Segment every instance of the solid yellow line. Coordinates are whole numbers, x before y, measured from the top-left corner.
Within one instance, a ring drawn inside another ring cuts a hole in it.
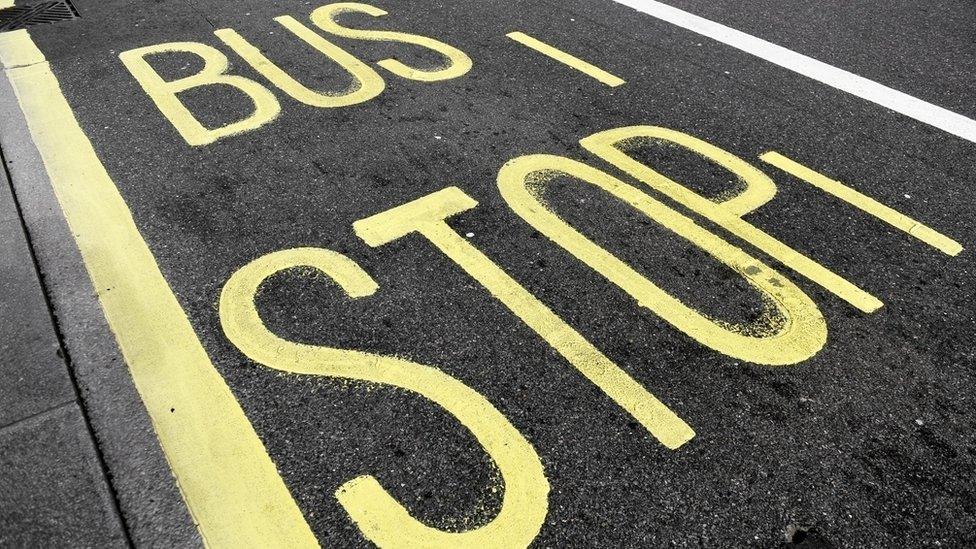
[[[16,31],[0,33],[0,65],[9,72],[12,69],[42,63],[46,61],[43,55],[30,38],[26,30],[20,30]]]
[[[925,225],[835,180],[829,178],[774,151],[770,151],[760,155],[760,159],[844,201],[931,246],[950,256],[957,256],[963,249],[961,244]]]
[[[211,362],[137,228],[124,201],[77,122],[46,60],[23,65],[25,51],[37,60],[38,50],[25,30],[4,35],[0,43],[0,60],[18,60],[5,71],[11,82],[62,209],[78,245],[107,320],[114,333],[185,500],[207,546],[314,547],[317,541],[236,399]]]
[[[572,55],[555,48],[521,32],[513,32],[505,35],[511,39],[575,69],[611,87],[615,87],[624,84],[624,80]]]

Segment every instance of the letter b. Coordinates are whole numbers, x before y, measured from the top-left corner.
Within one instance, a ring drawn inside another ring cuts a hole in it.
[[[253,80],[240,76],[227,74],[229,63],[227,57],[215,48],[197,42],[175,42],[139,48],[123,52],[119,55],[120,59],[161,111],[186,141],[193,146],[207,145],[221,138],[257,128],[273,120],[280,113],[280,104],[271,91]],[[254,111],[245,118],[214,129],[204,127],[178,97],[179,93],[195,88],[217,84],[233,87],[247,95],[254,104]],[[170,81],[164,80],[146,60],[147,56],[170,52],[182,52],[195,54],[205,62],[203,68],[196,74]]]

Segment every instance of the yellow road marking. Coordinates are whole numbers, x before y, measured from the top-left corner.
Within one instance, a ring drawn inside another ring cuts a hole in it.
[[[343,483],[335,495],[366,537],[381,547],[500,548],[526,547],[538,535],[547,513],[549,488],[540,459],[532,446],[486,398],[460,381],[435,368],[401,359],[364,352],[297,343],[280,338],[267,329],[256,309],[254,298],[264,281],[279,272],[297,268],[315,268],[331,278],[351,298],[367,297],[375,293],[378,285],[358,264],[337,252],[319,248],[296,248],[268,254],[241,268],[226,283],[220,297],[220,321],[227,337],[251,359],[272,368],[292,373],[353,379],[397,387],[418,394],[440,406],[471,432],[498,467],[504,487],[501,510],[488,524],[463,532],[448,532],[427,526],[410,516],[409,512],[386,491],[374,476],[364,475]]]
[[[132,49],[119,54],[119,58],[154,102],[162,113],[174,126],[187,143],[193,146],[207,145],[221,138],[255,129],[275,119],[280,114],[280,105],[273,93],[257,82],[241,76],[228,74],[229,62],[224,54],[211,46],[194,42],[175,42]],[[213,129],[205,128],[178,98],[179,93],[198,87],[220,85],[236,88],[250,98],[255,106],[253,112],[241,120]],[[163,80],[147,61],[145,57],[168,52],[184,52],[194,54],[202,59],[204,64],[200,71],[193,75],[170,81]]]
[[[137,228],[124,201],[75,118],[56,79],[25,30],[0,35],[0,57],[8,68],[7,72],[62,209],[82,255],[107,320],[117,340],[193,519],[207,545],[222,547],[315,547],[317,541],[236,399],[211,362]]]
[[[9,73],[12,69],[43,63],[47,60],[30,38],[26,30],[16,30],[18,31],[0,33],[0,62],[5,70]]]
[[[694,437],[694,431],[672,411],[632,378],[473,245],[443,221],[448,217],[475,207],[478,202],[456,187],[449,187],[408,203],[355,222],[353,226],[357,235],[372,247],[380,246],[414,232],[421,234],[484,287],[583,374],[630,414],[667,448],[676,449]]]
[[[509,38],[579,71],[611,87],[616,87],[626,83],[624,80],[589,63],[538,40],[522,32],[514,32],[506,34]]]
[[[511,209],[534,228],[633,297],[639,305],[650,310],[698,342],[721,353],[751,362],[774,366],[795,364],[814,356],[827,341],[827,325],[816,304],[794,283],[763,263],[688,218],[636,188],[602,171],[577,161],[553,155],[536,154],[519,157],[506,163],[498,173],[498,188]],[[541,199],[546,185],[562,174],[593,185],[634,208],[736,272],[761,294],[768,306],[763,319],[748,326],[734,325],[709,319],[659,287],[612,254],[580,233],[547,207]]]
[[[307,105],[322,108],[336,108],[362,103],[379,95],[385,89],[385,82],[374,69],[322,37],[290,16],[282,16],[274,19],[280,24],[318,51],[324,54],[352,76],[353,82],[347,90],[338,93],[313,91],[300,83],[268,59],[259,49],[248,42],[236,31],[228,28],[216,30],[214,34],[238,54],[259,73],[291,97]]]
[[[740,214],[745,213],[769,194],[765,191],[756,193],[748,201],[739,202],[731,212],[725,203],[716,203],[658,172],[628,155],[626,151],[634,145],[645,141],[670,143],[683,147],[728,169],[751,187],[762,189],[767,185],[761,179],[768,180],[768,176],[732,154],[687,134],[666,128],[653,126],[631,126],[602,131],[580,140],[581,146],[633,177],[734,234],[864,312],[872,313],[884,305],[879,299],[741,218]]]
[[[842,200],[935,248],[950,256],[957,256],[963,249],[961,244],[925,225],[877,201],[838,181],[829,178],[774,151],[770,151],[760,155],[760,159]]]
[[[465,53],[454,47],[434,39],[412,34],[390,31],[353,29],[339,25],[335,20],[342,13],[364,13],[375,17],[387,15],[387,12],[377,7],[362,3],[344,2],[331,4],[317,8],[310,15],[312,22],[321,29],[337,36],[363,40],[400,42],[423,47],[437,52],[447,60],[444,66],[434,69],[418,69],[408,66],[393,58],[381,60],[377,64],[390,72],[403,78],[426,82],[432,82],[456,78],[465,74],[472,68],[472,61]]]

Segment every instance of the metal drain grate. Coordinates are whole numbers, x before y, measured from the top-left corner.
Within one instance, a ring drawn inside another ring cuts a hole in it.
[[[39,24],[47,24],[74,19],[81,17],[69,0],[53,0],[22,6],[16,6],[0,10],[0,32],[22,29]]]

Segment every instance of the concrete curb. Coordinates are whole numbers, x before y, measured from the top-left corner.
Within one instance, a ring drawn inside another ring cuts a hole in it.
[[[81,401],[90,419],[96,441],[103,454],[111,484],[117,496],[124,522],[133,543],[138,546],[201,546],[201,540],[183,502],[155,436],[153,428],[113,336],[104,318],[73,237],[62,215],[44,166],[33,143],[12,88],[6,78],[0,78],[0,142],[40,271],[40,278],[48,292],[55,321],[63,336],[64,346],[77,383]]]

